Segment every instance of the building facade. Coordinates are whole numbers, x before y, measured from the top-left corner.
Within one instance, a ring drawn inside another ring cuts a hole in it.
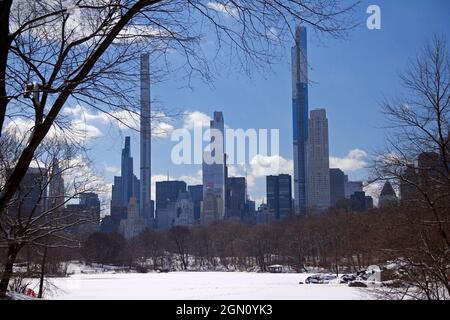
[[[266,176],[266,188],[267,206],[269,211],[271,211],[275,219],[279,220],[288,217],[292,214],[293,207],[292,200],[292,180],[291,175],[284,174],[277,176]]]
[[[227,177],[226,192],[226,214],[227,218],[232,219],[242,220],[244,216],[246,208],[247,194],[247,188],[246,181],[245,177]]]
[[[343,171],[337,168],[333,168],[329,170],[330,174],[330,204],[331,206],[335,206],[338,201],[344,199],[345,197],[345,175]]]
[[[329,148],[328,125],[328,121],[325,109],[317,109],[310,112],[309,127],[308,159],[307,202],[307,206],[310,208],[316,208],[320,210],[326,210],[330,205],[330,184],[329,161]]]

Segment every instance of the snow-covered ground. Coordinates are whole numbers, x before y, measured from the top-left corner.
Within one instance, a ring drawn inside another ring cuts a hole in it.
[[[200,300],[204,299],[217,300],[243,300],[247,299],[264,300],[313,300],[317,299],[344,300],[374,299],[367,289],[353,288],[343,285],[336,284],[318,285],[298,284],[305,281],[308,274],[278,274],[227,272],[174,272],[165,274],[151,273],[145,274],[127,273],[76,274],[66,278],[57,278],[51,279],[51,283],[57,288],[51,297],[47,294],[46,299],[93,300],[103,299],[110,300],[128,300],[132,299],[145,300]]]

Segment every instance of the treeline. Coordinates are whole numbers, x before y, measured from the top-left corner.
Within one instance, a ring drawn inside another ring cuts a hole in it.
[[[408,252],[408,256],[424,263],[425,253],[420,252],[420,242],[424,232],[422,223],[427,216],[432,220],[432,213],[412,206],[403,205],[357,213],[341,211],[334,209],[301,217],[295,217],[265,225],[250,226],[227,220],[209,226],[185,227],[176,227],[164,232],[148,229],[132,240],[127,240],[118,233],[102,233],[98,232],[80,237],[78,247],[69,247],[49,248],[46,260],[46,275],[62,275],[65,271],[63,262],[78,260],[88,263],[110,264],[145,270],[216,270],[220,269],[266,271],[269,265],[278,264],[288,266],[294,271],[303,272],[311,268],[321,268],[330,272],[353,272],[373,264],[381,264],[401,258],[403,252]],[[42,249],[29,246],[24,249],[17,261],[32,274],[39,271],[42,260]],[[439,250],[441,245],[437,224],[428,224],[428,248]]]
[[[393,254],[399,241],[403,245],[411,241],[410,231],[401,227],[404,214],[415,214],[406,207],[397,207],[378,209],[363,213],[353,213],[335,210],[277,221],[267,225],[248,226],[232,221],[224,221],[208,226],[198,226],[193,228],[177,227],[165,232],[147,229],[135,239],[127,241],[119,234],[94,233],[83,241],[79,254],[88,263],[112,264],[145,267],[152,269],[214,270],[224,268],[231,270],[254,270],[267,271],[268,265],[279,264],[290,266],[294,271],[302,272],[310,268],[321,268],[334,272],[353,272],[372,264],[382,263],[399,257]]]

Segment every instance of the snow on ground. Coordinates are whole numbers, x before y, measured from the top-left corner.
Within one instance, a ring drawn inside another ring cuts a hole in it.
[[[348,300],[373,299],[367,289],[353,288],[340,284],[317,285],[299,284],[305,280],[308,274],[278,274],[231,272],[175,272],[171,273],[157,273],[139,274],[127,273],[78,274],[65,278],[53,278],[50,282],[58,288],[51,297],[47,295],[46,299],[79,300],[206,300],[335,300]]]

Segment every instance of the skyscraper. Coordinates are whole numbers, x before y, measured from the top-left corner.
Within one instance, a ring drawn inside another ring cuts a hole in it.
[[[241,220],[244,214],[247,198],[247,188],[246,181],[245,177],[227,177],[227,183],[226,204],[227,218],[233,218]]]
[[[127,207],[129,200],[133,195],[133,184],[134,180],[133,165],[133,159],[131,156],[131,144],[130,137],[125,137],[125,144],[124,149],[122,149],[121,165],[122,187],[122,203],[121,201],[123,207]]]
[[[331,206],[335,206],[339,199],[340,200],[345,199],[345,175],[343,171],[339,169],[335,168],[337,169],[331,169],[329,170],[330,174],[330,204]]]
[[[187,187],[186,183],[183,181],[163,181],[156,183],[156,210],[165,209],[170,202],[174,202],[177,200],[180,193],[186,193]]]
[[[130,198],[135,197],[137,198],[137,193],[140,191],[135,188],[139,183],[137,178],[133,172],[133,159],[131,156],[131,146],[130,137],[125,137],[125,145],[122,150],[121,163],[121,177],[114,177],[114,184],[112,189],[111,210],[118,208],[127,208]]]
[[[29,167],[24,177],[20,183],[20,187],[14,196],[8,209],[8,214],[13,216],[20,215],[22,219],[26,219],[30,217],[39,215],[46,211],[47,199],[48,172],[47,169]]]
[[[110,213],[111,217],[106,221],[108,225],[105,230],[112,231],[116,230],[119,227],[120,221],[127,218],[127,210],[130,200],[134,197],[138,202],[139,195],[138,197],[139,191],[138,187],[139,185],[139,179],[134,175],[133,166],[133,159],[131,156],[131,138],[126,136],[124,148],[122,149],[121,160],[121,176],[114,177],[114,183],[112,187],[112,195]]]
[[[310,112],[309,129],[308,158],[307,162],[308,166],[307,175],[308,173],[307,188],[308,192],[307,197],[307,206],[311,208],[317,208],[321,210],[327,209],[330,205],[330,187],[329,164],[329,149],[328,126],[328,121],[325,109],[317,109]]]
[[[54,209],[56,211],[60,211],[64,209],[65,195],[65,191],[64,180],[62,176],[62,171],[59,167],[58,161],[55,157],[52,162],[51,171],[49,178],[50,179],[49,184],[49,188],[47,205],[47,209],[50,210]]]
[[[291,175],[283,174],[278,176],[266,176],[266,182],[267,204],[270,213],[271,211],[276,219],[282,219],[287,217],[291,214],[292,208],[292,182]]]
[[[200,224],[201,216],[201,204],[203,200],[203,185],[196,185],[194,186],[188,186],[188,191],[190,195],[191,200],[193,201],[194,207],[194,216],[195,222],[196,224]]]
[[[305,27],[296,27],[295,45],[292,49],[292,75],[293,95],[292,99],[293,117],[293,137],[294,181],[294,186],[295,206],[296,212],[304,212],[307,205],[307,149],[309,129],[308,128],[308,70],[307,47],[307,31]]]
[[[150,74],[149,67],[150,69],[149,54],[145,54],[141,56],[141,95],[140,99],[141,103],[140,118],[140,198],[140,216],[149,220],[149,222],[154,220],[153,207],[151,199],[151,136],[152,132],[151,127],[151,113],[150,80]]]
[[[363,182],[361,181],[349,181],[349,179],[348,175],[346,175],[344,176],[345,182],[345,195],[346,199],[350,199],[352,195],[356,192],[362,192],[363,190]]]
[[[211,146],[214,148],[206,153],[205,151],[202,169],[203,177],[203,191],[204,199],[206,199],[206,194],[212,193],[216,198],[215,204],[216,202],[217,211],[213,216],[217,219],[221,220],[224,219],[225,213],[225,188],[226,180],[225,182],[226,175],[225,156],[224,152],[225,148],[224,136],[224,120],[222,112],[214,112],[214,117],[210,124],[211,134]]]

